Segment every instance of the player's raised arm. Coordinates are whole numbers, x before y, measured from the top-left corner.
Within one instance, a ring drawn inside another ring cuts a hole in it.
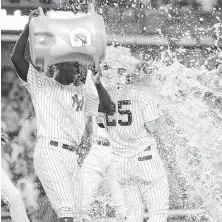
[[[101,75],[101,71],[99,68],[99,71],[92,70],[92,79],[94,83],[98,93],[100,104],[100,111],[106,113],[111,113],[113,108],[113,104],[111,99],[110,96],[107,91],[102,84],[100,80]]]
[[[35,17],[39,15],[39,12],[37,8],[36,10],[32,11],[29,16],[29,20],[20,36],[15,45],[13,52],[11,56],[12,63],[13,63],[18,74],[23,81],[27,81],[27,75],[29,67],[29,63],[25,58],[25,51],[28,40],[29,34],[29,25],[31,18]]]

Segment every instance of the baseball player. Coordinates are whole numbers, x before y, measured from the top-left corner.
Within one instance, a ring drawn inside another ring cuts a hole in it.
[[[11,217],[13,222],[29,222],[29,220],[27,216],[25,206],[21,196],[19,192],[13,184],[9,177],[8,176],[4,171],[5,170],[1,169],[1,198],[5,203],[9,204],[10,211]],[[1,146],[3,146],[7,143],[8,143],[7,137],[3,134],[1,136]]]
[[[108,183],[111,193],[112,201],[115,208],[116,214],[116,221],[122,222],[126,216],[126,208],[124,202],[123,196],[118,183],[115,177],[115,172],[112,168],[111,161],[112,163],[112,154],[111,145],[105,129],[102,124],[101,126],[98,116],[97,118],[94,117],[90,119],[93,123],[93,132],[94,130],[92,148],[84,161],[81,169],[81,173],[83,181],[83,210],[87,211],[96,198],[96,195],[98,191],[99,185],[105,180],[103,179],[108,179]]]
[[[120,63],[115,70],[119,74],[118,83],[110,85],[106,88],[109,93],[114,104],[113,113],[105,116],[105,124],[112,146],[114,158],[113,164],[116,171],[116,176],[122,190],[127,208],[128,208],[127,221],[134,222],[142,222],[144,217],[144,202],[147,206],[149,211],[149,222],[166,222],[167,218],[169,201],[169,190],[166,170],[157,150],[157,144],[153,135],[157,133],[160,126],[160,116],[158,106],[154,99],[150,94],[147,88],[137,84],[125,84],[130,82],[132,76],[136,82],[137,78],[131,72],[124,63]]]
[[[99,115],[94,116],[89,116],[86,123],[85,134],[84,132],[85,141],[90,140],[93,136],[93,142],[92,147],[89,153],[85,153],[82,159],[83,163],[81,168],[81,172],[83,183],[83,211],[85,215],[96,198],[95,196],[98,190],[99,186],[104,180],[104,179],[108,179],[108,184],[111,191],[111,195],[113,203],[115,207],[116,215],[116,221],[123,221],[126,215],[126,208],[124,202],[123,196],[121,192],[120,187],[115,177],[115,171],[111,168],[112,156],[110,142],[102,121],[102,118],[100,121]],[[96,90],[90,78],[87,78],[85,85],[87,90],[92,94],[97,95]],[[106,85],[105,78],[102,78],[103,84]]]
[[[82,204],[82,199],[80,169],[78,164],[76,151],[81,139],[85,126],[85,120],[86,116],[93,113],[97,113],[99,102],[102,109],[109,112],[112,108],[111,101],[109,96],[100,81],[100,72],[93,72],[92,78],[100,100],[86,92],[84,85],[81,81],[82,79],[79,64],[75,62],[62,63],[57,66],[58,70],[54,74],[54,78],[50,78],[43,74],[38,72],[24,57],[26,45],[28,40],[29,32],[29,25],[27,23],[15,46],[11,59],[23,83],[30,93],[36,114],[37,130],[37,141],[34,153],[34,164],[36,172],[44,188],[53,208],[55,209],[60,222],[71,222],[80,220],[80,211]],[[33,17],[39,15],[39,11],[35,10],[30,13],[29,20]]]

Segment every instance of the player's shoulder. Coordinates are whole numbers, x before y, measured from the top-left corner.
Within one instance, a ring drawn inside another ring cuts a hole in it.
[[[138,97],[142,99],[145,98],[150,99],[152,98],[152,94],[150,89],[148,87],[139,85],[136,85],[135,88],[136,92],[137,90]]]
[[[155,102],[153,103],[158,103],[158,99],[156,95],[152,91],[149,87],[143,86],[136,86],[138,87],[137,94],[138,101],[142,104],[146,105],[147,104],[151,102],[151,103]]]

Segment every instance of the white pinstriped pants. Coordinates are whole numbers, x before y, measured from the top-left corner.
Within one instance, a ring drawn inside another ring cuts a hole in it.
[[[11,216],[13,222],[29,222],[29,220],[27,216],[24,203],[21,197],[19,192],[13,184],[9,177],[8,176],[4,171],[5,170],[1,169],[1,199],[5,202],[9,204]]]
[[[42,138],[38,139],[34,154],[34,164],[36,172],[39,178],[50,201],[52,206],[55,210],[59,218],[66,217],[72,217],[74,220],[74,222],[79,222],[81,218],[80,214],[82,205],[82,186],[80,174],[80,168],[77,162],[77,156],[75,151],[71,151],[61,148],[62,142],[56,147],[49,144],[50,140]]]
[[[142,222],[144,218],[144,207],[146,203],[149,213],[149,222],[167,222],[169,203],[169,191],[167,175],[164,166],[156,148],[156,144],[151,146],[151,150],[144,151],[131,158],[115,158],[114,164],[116,171],[117,179],[120,184],[124,197],[127,208],[128,208],[127,219],[128,222]],[[138,158],[146,156],[151,156],[153,157],[146,160],[139,161]]]
[[[91,149],[82,166],[81,171],[83,183],[83,206],[86,210],[94,201],[96,199],[95,196],[98,191],[99,186],[104,180],[106,178],[108,179],[108,183],[111,193],[112,201],[115,207],[116,213],[116,217],[120,218],[124,218],[126,215],[126,209],[122,192],[121,191],[119,183],[116,180],[115,172],[112,168],[111,164],[113,157],[110,146],[105,146],[94,143]]]

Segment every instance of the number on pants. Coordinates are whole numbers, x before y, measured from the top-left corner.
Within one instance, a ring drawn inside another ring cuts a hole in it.
[[[131,105],[131,100],[120,100],[122,101],[118,101],[118,113],[121,115],[127,115],[128,119],[126,120],[128,121],[118,120],[118,124],[121,126],[128,126],[132,124],[132,112],[129,110],[124,110],[123,111],[122,106],[127,105]],[[106,115],[106,122],[107,126],[116,126],[117,124],[115,119],[112,119],[112,121],[109,121],[109,117],[113,117],[116,111],[116,107],[114,103],[113,105],[114,105],[112,114]]]

